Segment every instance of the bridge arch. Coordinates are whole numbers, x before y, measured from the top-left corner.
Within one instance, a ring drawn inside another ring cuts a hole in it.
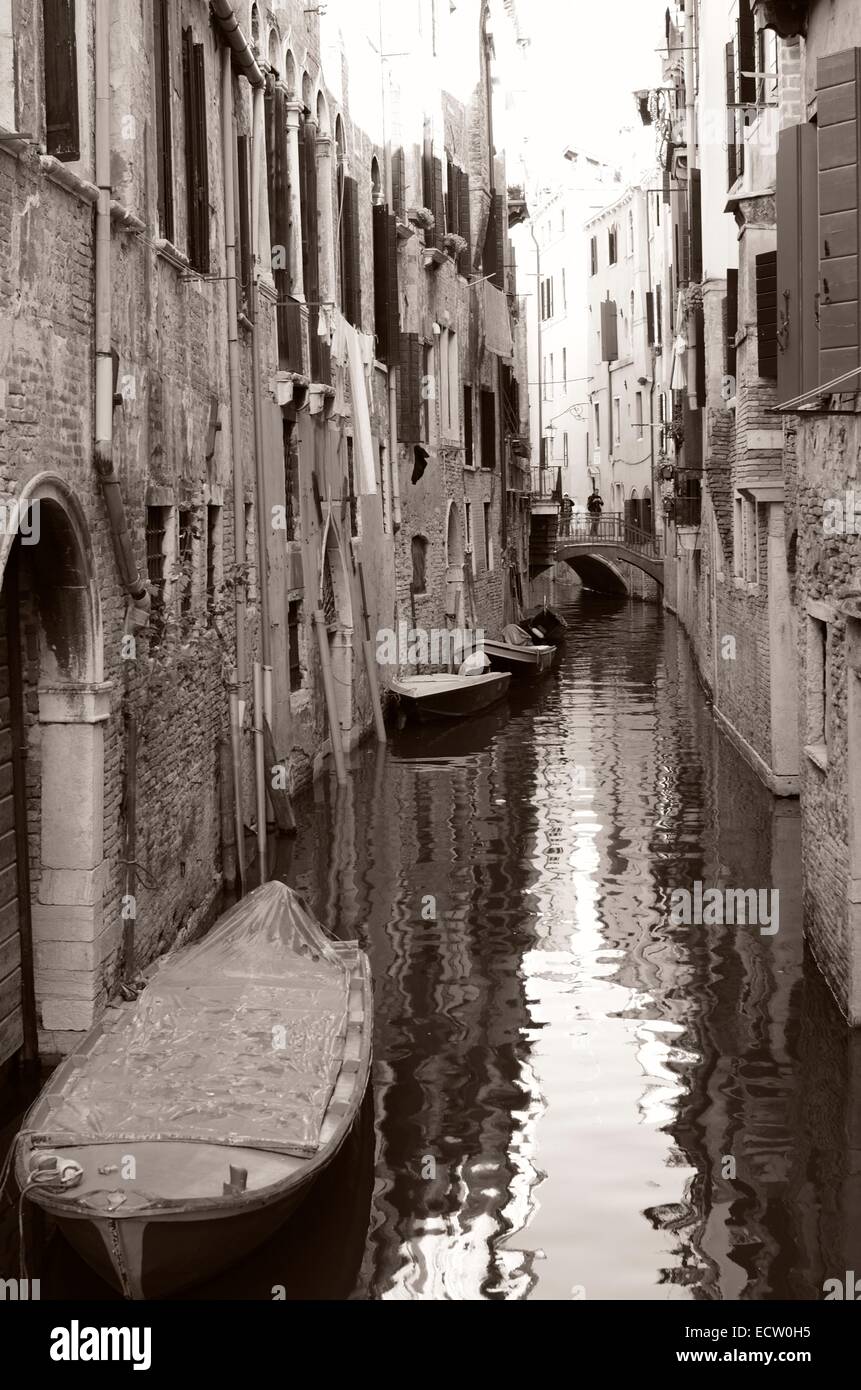
[[[561,557],[578,576],[585,587],[597,592],[613,595],[627,595],[630,591],[619,569],[609,560],[596,555],[584,553],[570,557]]]

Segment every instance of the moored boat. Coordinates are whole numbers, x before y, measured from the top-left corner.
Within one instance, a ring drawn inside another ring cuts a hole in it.
[[[372,996],[369,960],[356,943],[330,940],[286,885],[269,882],[231,909],[201,942],[172,953],[156,968],[138,1000],[113,1008],[56,1071],[32,1107],[16,1140],[15,1167],[19,1188],[54,1219],[65,1237],[102,1277],[130,1298],[161,1297],[206,1279],[248,1254],[289,1217],[343,1145],[359,1112],[370,1072]]]
[[[511,675],[492,672],[462,675],[447,673],[413,675],[390,682],[390,690],[403,705],[407,713],[421,720],[469,717],[488,708],[505,696]]]
[[[509,624],[504,629],[501,639],[484,639],[482,649],[494,670],[518,676],[538,675],[550,669],[556,653],[556,646],[537,642],[527,630],[516,624]]]
[[[557,610],[545,604],[532,609],[527,614],[523,624],[530,633],[535,633],[538,640],[544,643],[559,645],[564,641],[568,631],[568,623],[562,614]]]

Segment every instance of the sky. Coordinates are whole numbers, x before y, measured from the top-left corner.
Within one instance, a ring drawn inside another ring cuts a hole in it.
[[[504,41],[497,44],[501,88],[515,90],[508,100],[504,136],[510,180],[516,167],[516,147],[519,135],[526,137],[530,175],[546,171],[552,177],[553,166],[567,143],[613,163],[625,163],[632,175],[653,161],[654,133],[641,125],[632,93],[637,89],[662,85],[659,49],[663,36],[667,0],[516,0],[521,32],[530,39],[523,65],[516,62],[516,50],[509,50]]]

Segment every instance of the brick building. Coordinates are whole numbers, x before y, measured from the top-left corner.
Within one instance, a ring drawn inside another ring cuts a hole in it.
[[[123,981],[214,911],[240,841],[258,815],[253,728],[269,720],[277,763],[294,789],[374,728],[374,690],[391,672],[367,659],[376,630],[411,614],[415,535],[428,541],[425,593],[413,595],[419,622],[498,624],[519,593],[525,483],[510,446],[525,427],[509,303],[514,291],[502,163],[493,158],[490,19],[481,0],[459,6],[443,36],[437,6],[415,5],[408,44],[398,42],[405,7],[308,6],[118,0],[5,0],[0,7],[0,468],[3,586],[0,709],[0,1059],[68,1051]],[[446,92],[427,52],[456,39],[461,57],[461,93]],[[241,720],[231,774],[230,692]],[[413,485],[417,444],[428,451],[425,476]],[[388,54],[417,49],[401,67],[379,53],[380,32]]]

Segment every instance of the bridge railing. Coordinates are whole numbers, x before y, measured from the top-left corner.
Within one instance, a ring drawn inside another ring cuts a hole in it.
[[[600,516],[580,513],[573,514],[567,522],[563,517],[560,521],[558,541],[559,545],[571,542],[624,545],[652,558],[658,559],[664,557],[662,540],[628,522],[623,513],[605,513]]]

